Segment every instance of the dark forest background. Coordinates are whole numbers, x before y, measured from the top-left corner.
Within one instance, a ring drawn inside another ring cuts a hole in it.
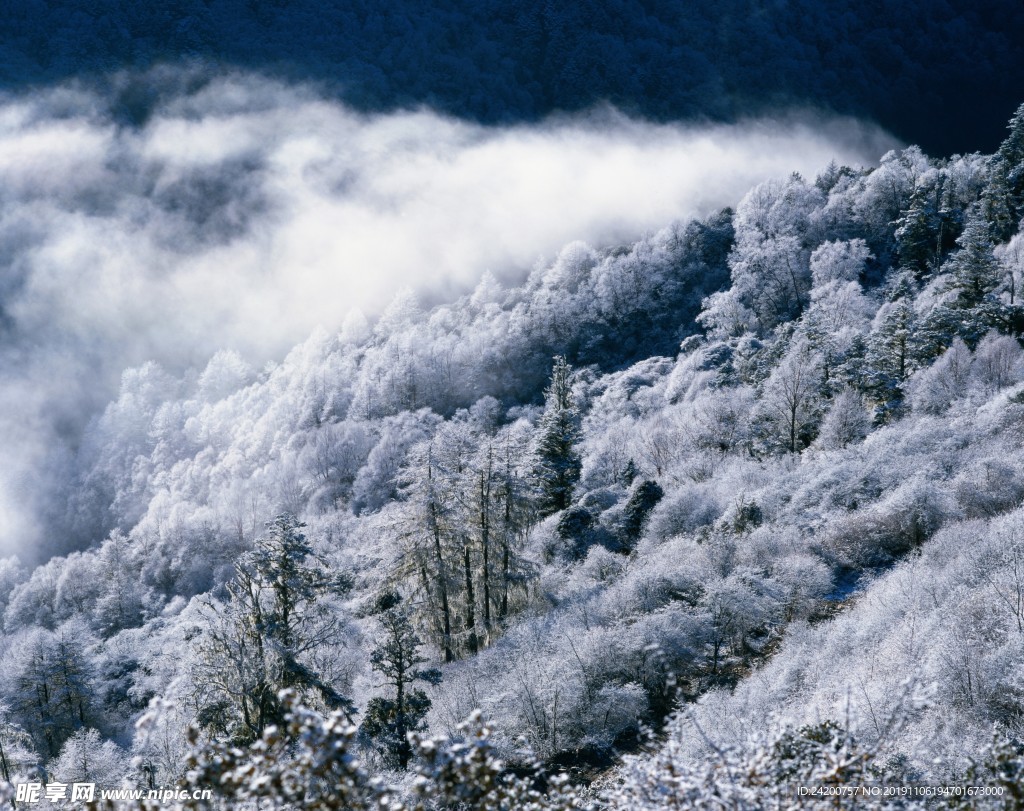
[[[209,69],[235,66],[320,82],[349,103],[368,111],[424,104],[454,115],[487,123],[512,123],[609,102],[628,112],[659,120],[728,120],[789,105],[806,105],[872,118],[898,136],[938,154],[994,148],[1003,137],[1006,118],[1019,101],[1019,81],[1024,72],[1024,6],[1017,0],[831,0],[725,0],[711,4],[665,0],[585,0],[575,3],[444,0],[428,3],[410,0],[172,0],[160,3],[108,0],[6,0],[0,20],[0,85],[12,90],[69,78],[105,83],[122,68],[144,69],[186,59],[204,68],[192,76],[209,76]],[[141,79],[116,78],[118,110],[131,120],[142,120],[167,85],[168,77],[157,73]]]

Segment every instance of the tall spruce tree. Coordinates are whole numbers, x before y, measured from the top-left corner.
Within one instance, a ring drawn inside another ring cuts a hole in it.
[[[863,365],[864,373],[864,384],[869,399],[876,407],[876,419],[880,422],[887,422],[900,414],[904,398],[904,383],[914,370],[916,316],[906,297],[902,298],[888,308],[882,317],[879,327],[870,336]]]
[[[390,605],[380,616],[381,634],[380,643],[371,651],[370,659],[373,670],[383,675],[386,685],[393,690],[392,695],[375,697],[368,703],[360,731],[370,739],[389,765],[406,769],[413,752],[407,734],[426,729],[424,719],[432,703],[423,690],[412,686],[416,681],[436,685],[441,681],[441,672],[435,668],[423,669],[417,667],[427,659],[418,652],[422,644],[404,610],[397,606],[398,595],[387,595],[383,605]]]
[[[997,154],[989,160],[989,178],[982,192],[981,202],[983,216],[990,225],[993,238],[1000,242],[1008,240],[1016,230],[1017,222],[1014,216],[1015,209],[1009,184],[1009,171],[1004,158]]]
[[[534,471],[539,491],[539,511],[544,517],[566,508],[570,504],[573,488],[580,476],[581,462],[576,446],[581,436],[581,420],[571,389],[571,367],[563,356],[555,356],[550,383],[545,393],[545,409],[536,434]]]
[[[1002,271],[993,253],[993,246],[989,225],[978,206],[972,206],[963,232],[957,240],[958,249],[950,258],[942,270],[950,274],[948,288],[956,295],[950,305],[958,309],[975,309],[1000,286]]]
[[[996,294],[1003,281],[1003,270],[994,255],[990,227],[983,214],[982,207],[976,204],[970,209],[963,233],[957,240],[958,249],[943,266],[942,270],[947,276],[946,291],[951,295],[946,302],[934,308],[921,325],[917,339],[920,349],[920,361],[928,362],[941,355],[958,336],[972,349],[990,329],[1008,330],[1012,315]]]
[[[1021,103],[1008,124],[1009,134],[1000,146],[991,165],[993,174],[1000,175],[995,182],[996,187],[1002,186],[1011,220],[1014,226],[1024,214],[1024,104]]]
[[[936,173],[932,182],[919,185],[911,196],[908,209],[898,222],[898,227],[894,233],[900,265],[912,271],[917,280],[922,280],[938,268],[941,253],[942,233],[944,224],[941,209],[942,176]]]

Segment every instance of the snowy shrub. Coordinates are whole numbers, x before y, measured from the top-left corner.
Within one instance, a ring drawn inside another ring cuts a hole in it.
[[[1024,379],[1024,352],[1018,340],[1012,337],[991,332],[983,338],[976,348],[971,373],[973,380],[985,394],[991,394],[1020,382]]]
[[[691,532],[713,523],[721,513],[721,507],[712,488],[699,484],[693,484],[674,489],[652,510],[648,524],[648,536],[657,540],[664,540],[671,537]]]
[[[952,491],[958,503],[967,517],[990,517],[1009,510],[1019,505],[1024,497],[1024,471],[1012,460],[986,458],[961,471],[952,482]]]
[[[946,410],[954,401],[967,394],[973,359],[972,353],[959,338],[933,365],[917,372],[910,382],[911,401],[914,409],[927,413],[939,414]]]
[[[815,445],[825,450],[840,450],[865,438],[871,429],[871,418],[860,394],[849,388],[842,390],[834,399],[821,424]]]

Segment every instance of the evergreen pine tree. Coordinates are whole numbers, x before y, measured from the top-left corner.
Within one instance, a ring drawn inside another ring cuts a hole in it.
[[[913,299],[919,291],[919,286],[912,270],[907,268],[903,268],[895,271],[889,275],[882,288],[882,292],[886,301],[895,302],[901,299]]]
[[[904,396],[903,385],[914,369],[916,316],[907,299],[900,299],[887,310],[879,327],[869,338],[864,364],[865,385],[869,398],[876,408],[877,420],[885,422],[898,415],[902,407]]]
[[[970,311],[953,308],[945,304],[937,306],[923,318],[918,319],[913,339],[913,357],[915,368],[928,365],[946,351],[957,337],[965,332],[969,331],[968,322],[964,317],[971,315]]]
[[[1015,112],[1008,125],[1010,132],[1008,136],[999,147],[992,165],[993,172],[1000,174],[997,183],[1004,185],[1012,223],[1016,225],[1024,213],[1024,103]]]
[[[639,475],[639,471],[635,463],[634,459],[630,457],[620,476],[622,482],[626,487],[630,487],[635,479]]]
[[[1008,240],[1015,232],[1017,223],[1014,214],[1014,207],[1008,181],[1009,172],[1004,158],[997,154],[989,160],[989,178],[982,192],[981,209],[983,217],[990,225],[992,235],[995,240],[1001,242]]]
[[[971,348],[991,329],[1006,329],[1011,319],[1006,307],[995,294],[1003,280],[1003,271],[994,255],[989,226],[982,213],[981,206],[975,205],[970,210],[964,230],[957,242],[959,248],[943,266],[943,272],[948,275],[946,290],[952,294],[949,300],[932,311],[922,325],[921,344],[921,360],[929,361],[942,353],[958,336]]]
[[[1001,270],[994,256],[989,226],[978,206],[974,206],[970,212],[963,232],[957,240],[959,250],[954,253],[943,267],[943,271],[951,275],[947,288],[956,294],[951,306],[960,309],[976,309],[985,298],[998,288],[1001,280]]]
[[[657,482],[650,480],[645,480],[633,491],[624,508],[622,530],[626,548],[631,549],[640,538],[651,512],[664,496],[664,491]]]
[[[868,342],[862,334],[857,333],[852,338],[843,355],[842,359],[837,368],[835,376],[835,384],[838,389],[845,385],[863,393],[867,386],[867,368],[866,359],[868,351]]]
[[[558,356],[554,361],[550,384],[545,393],[545,410],[540,422],[536,438],[534,473],[538,483],[540,514],[546,516],[566,508],[571,501],[572,490],[580,475],[581,461],[576,446],[581,436],[580,415],[575,404],[570,384],[571,368],[564,357]]]
[[[937,269],[941,247],[942,229],[943,225],[940,209],[941,182],[918,186],[911,196],[908,211],[900,218],[895,234],[898,256],[901,267],[911,270],[917,280],[922,280]]]
[[[413,753],[407,737],[410,732],[426,730],[425,717],[431,706],[431,701],[423,690],[410,686],[417,681],[436,685],[442,680],[438,669],[417,669],[427,659],[418,652],[422,642],[416,634],[407,614],[400,607],[391,607],[380,615],[382,639],[370,654],[372,670],[382,674],[387,685],[394,690],[393,695],[376,697],[368,703],[360,731],[371,740],[389,765],[406,769]]]

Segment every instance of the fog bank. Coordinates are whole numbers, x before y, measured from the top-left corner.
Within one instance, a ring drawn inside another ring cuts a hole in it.
[[[166,102],[139,129],[118,125],[98,96],[69,87],[0,101],[0,553],[28,549],[54,526],[47,515],[59,511],[61,481],[85,422],[111,397],[123,369],[152,358],[175,370],[202,363],[217,349],[231,347],[257,362],[279,356],[318,325],[337,330],[351,308],[378,312],[403,284],[432,299],[450,296],[473,285],[486,269],[512,282],[571,239],[611,245],[680,218],[732,204],[757,181],[798,171],[811,177],[831,160],[852,165],[872,164],[893,143],[883,132],[850,120],[820,119],[808,114],[727,126],[696,127],[646,124],[606,111],[528,126],[486,128],[421,111],[375,116],[360,115],[305,88],[237,74]]]

